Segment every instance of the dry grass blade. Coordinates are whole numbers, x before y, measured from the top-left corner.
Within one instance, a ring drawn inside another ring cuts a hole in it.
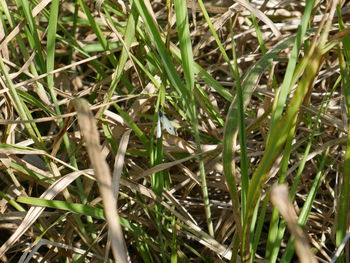
[[[113,190],[116,201],[117,200],[119,191],[120,179],[123,167],[125,155],[131,131],[130,129],[123,134],[115,160],[113,174]]]
[[[117,262],[128,262],[128,258],[126,248],[117,210],[117,201],[113,195],[112,184],[112,177],[107,162],[101,154],[101,147],[96,122],[87,102],[81,99],[77,99],[73,101],[73,105],[77,112],[78,122],[84,139],[91,163],[94,169],[96,180],[97,180],[104,205],[105,214],[108,222],[109,232],[111,236],[112,248],[113,255]]]
[[[285,220],[289,229],[293,235],[295,239],[295,243],[296,251],[299,257],[301,263],[314,263],[318,262],[311,250],[308,240],[300,226],[297,223],[297,216],[293,206],[289,199],[289,194],[287,185],[283,184],[281,185],[276,185],[272,188],[271,195],[271,201],[274,206],[276,206],[282,216]]]
[[[331,263],[336,263],[336,262],[341,255],[341,254],[343,251],[347,243],[350,238],[350,232],[347,232],[346,235],[343,240],[341,244],[337,249],[335,253],[330,262]]]
[[[234,0],[252,13],[258,18],[265,23],[265,24],[269,26],[274,35],[278,38],[282,37],[281,36],[281,34],[277,27],[275,25],[266,15],[256,8],[254,8],[251,4],[244,0]]]
[[[41,207],[31,207],[27,213],[26,217],[25,217],[20,225],[17,229],[11,236],[0,248],[0,258],[2,258],[5,254],[14,244],[29,228],[36,220],[41,214],[45,208]],[[47,189],[40,197],[41,199],[51,200],[59,193],[64,189],[84,172],[74,172],[67,175],[58,180]]]
[[[133,180],[138,180],[138,179],[146,177],[154,173],[162,171],[170,168],[176,165],[183,163],[187,161],[203,155],[204,154],[195,154],[188,157],[179,160],[171,161],[173,162],[164,163],[157,165],[141,173],[141,174],[134,177]]]
[[[9,148],[0,148],[0,153],[9,154],[18,154],[35,155],[45,155],[46,153],[45,151],[41,150],[30,149],[20,148],[13,148],[7,147]]]

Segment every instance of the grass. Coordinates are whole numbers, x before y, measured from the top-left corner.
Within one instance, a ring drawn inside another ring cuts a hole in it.
[[[156,1],[40,1],[17,0],[1,2],[0,69],[1,74],[0,107],[0,170],[1,226],[0,257],[2,262],[293,262],[348,262],[350,157],[349,116],[350,29],[347,22],[348,4],[335,1],[312,1],[274,4],[270,1],[262,6],[254,2],[234,1],[231,8],[219,1],[160,0]],[[171,121],[160,121],[163,115]]]

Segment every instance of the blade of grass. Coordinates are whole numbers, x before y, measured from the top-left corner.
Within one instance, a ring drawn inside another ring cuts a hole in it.
[[[79,214],[93,217],[99,219],[106,219],[105,214],[103,209],[98,208],[87,205],[80,204],[63,201],[54,200],[50,200],[32,197],[18,197],[17,202],[34,206],[38,206],[42,207],[53,208]]]
[[[343,54],[338,48],[338,56],[342,80],[342,84],[344,96],[345,104],[347,110],[348,124],[348,130],[346,148],[344,158],[343,176],[340,191],[338,202],[338,211],[336,229],[336,245],[340,246],[345,236],[348,229],[348,222],[349,214],[348,216],[350,197],[350,131],[349,133],[350,127],[349,121],[350,117],[350,83],[349,72],[350,74],[349,65],[350,57],[348,56],[350,53],[350,38],[346,36],[342,43],[344,48]],[[336,262],[344,262],[344,254],[341,255]]]
[[[283,108],[286,102],[288,94],[290,90],[293,85],[293,77],[298,59],[298,55],[300,51],[306,32],[311,16],[311,14],[315,4],[315,0],[311,0],[306,2],[306,4],[301,23],[298,29],[297,34],[294,45],[289,58],[285,76],[281,86],[279,89],[276,105],[272,115],[270,126],[270,130],[273,130],[281,116],[283,111]]]
[[[248,1],[244,0],[237,0],[235,1],[244,7],[248,10],[256,17],[257,17],[267,25],[269,26],[274,35],[278,38],[282,35],[281,34],[278,29],[272,21],[262,12],[258,9],[254,8]],[[198,0],[200,1],[202,0]]]
[[[301,228],[297,223],[297,216],[293,206],[289,199],[288,186],[283,184],[278,184],[280,185],[276,185],[272,188],[271,195],[271,201],[273,205],[277,207],[281,214],[284,218],[291,232],[295,237],[295,243],[298,255],[301,263],[316,263],[318,262],[316,258],[312,252],[310,246],[306,237]]]
[[[319,168],[312,185],[307,198],[304,204],[297,221],[298,225],[301,227],[305,226],[307,220],[317,193],[323,174],[324,166],[326,162],[329,151],[329,147],[327,149],[322,157]],[[297,250],[297,244],[293,244],[292,242],[292,238],[290,238],[283,256],[282,257],[280,262],[283,263],[291,262],[295,247]]]
[[[188,19],[188,14],[185,0],[176,0],[175,5],[176,21],[178,32],[178,36],[180,44],[180,48],[183,68],[186,82],[187,93],[189,94],[188,102],[189,102],[188,108],[190,116],[190,119],[193,124],[194,134],[195,136],[196,150],[199,155],[202,152],[201,147],[201,140],[199,135],[198,120],[195,100],[194,93],[194,85],[195,81],[194,76],[194,60],[192,50],[192,46],[190,38],[189,24]],[[209,234],[214,237],[214,229],[211,214],[208,190],[207,181],[205,172],[204,163],[202,159],[198,159],[200,172],[201,184],[202,192],[204,201],[204,205],[205,211]]]
[[[0,197],[4,199],[14,208],[18,211],[27,213],[27,211],[11,197],[9,196],[5,193],[1,191],[0,192]]]
[[[112,188],[112,177],[106,161],[100,153],[100,149],[101,147],[96,123],[87,102],[81,99],[75,99],[73,104],[78,114],[78,122],[83,134],[90,160],[95,171],[95,175],[98,182],[103,202],[111,238],[113,255],[118,262],[128,262],[128,256],[117,210],[117,201],[114,196]]]
[[[52,0],[51,3],[50,15],[49,19],[47,39],[47,61],[46,66],[47,72],[54,70],[55,62],[56,40],[56,34],[58,21],[58,17],[59,5],[60,1],[58,0]],[[61,113],[58,105],[56,91],[55,93],[54,86],[54,76],[52,75],[48,75],[47,78],[48,89],[49,91],[56,110],[56,113],[60,115]]]
[[[255,262],[256,254],[258,247],[260,239],[261,234],[264,226],[265,220],[266,211],[269,204],[269,202],[270,192],[267,192],[259,216],[257,220],[257,224],[254,230],[254,234],[252,242],[251,255],[252,253],[251,262]]]

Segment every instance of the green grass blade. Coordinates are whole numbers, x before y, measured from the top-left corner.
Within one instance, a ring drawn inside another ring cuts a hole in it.
[[[170,83],[177,91],[181,98],[183,108],[186,106],[186,101],[188,101],[188,97],[189,95],[185,87],[181,81],[176,71],[175,67],[173,63],[170,55],[163,41],[155,21],[154,20],[147,9],[144,1],[136,0],[132,3],[134,3],[140,15],[144,21],[144,25],[147,29],[148,34],[156,47],[160,57],[161,61],[166,73]]]
[[[253,232],[254,235],[252,245],[251,252],[252,256],[251,258],[251,262],[255,262],[256,254],[259,244],[261,234],[263,230],[265,219],[266,211],[269,204],[269,202],[270,192],[268,192],[263,203],[262,208],[258,217],[256,227]]]
[[[339,246],[342,242],[348,230],[348,222],[349,214],[348,216],[350,197],[350,135],[349,128],[350,126],[348,122],[348,130],[346,147],[344,159],[343,175],[339,199],[338,208],[338,212],[336,228],[336,245]],[[350,61],[348,55],[350,52],[349,37],[346,37],[343,42],[344,50],[344,55],[338,50],[338,57],[341,71],[342,83],[348,119],[349,119],[350,115],[350,93],[349,62]],[[344,262],[344,257],[343,254],[336,262]]]
[[[56,40],[56,34],[58,21],[58,17],[59,5],[60,1],[58,0],[53,0],[51,3],[50,15],[49,20],[48,28],[47,43],[47,68],[46,66],[47,72],[53,71],[55,66],[55,62]],[[48,75],[47,79],[48,87],[50,94],[56,110],[57,114],[61,114],[60,110],[58,106],[57,97],[56,93],[54,90],[54,75]]]
[[[102,209],[76,203],[72,203],[63,201],[51,200],[47,200],[38,198],[30,197],[17,197],[17,202],[36,206],[40,206],[45,207],[68,211],[70,212],[88,216],[91,216],[98,219],[105,219],[105,217],[104,210]]]
[[[293,84],[293,78],[296,65],[298,60],[298,56],[302,45],[311,16],[313,8],[316,1],[312,0],[310,1],[306,1],[306,5],[300,25],[298,29],[297,34],[295,41],[287,67],[283,82],[279,90],[276,107],[273,113],[270,126],[271,131],[275,127],[282,114],[285,103],[290,90]]]
[[[199,135],[198,120],[196,107],[194,95],[194,81],[195,83],[194,74],[194,60],[192,50],[192,44],[191,44],[187,9],[185,0],[176,0],[175,3],[176,21],[178,32],[178,38],[179,38],[182,63],[184,73],[186,82],[187,93],[189,94],[188,99],[188,108],[191,120],[193,124],[193,130],[194,128],[196,147],[197,153],[201,153],[201,141]],[[204,165],[203,159],[198,159],[200,169],[201,185],[204,202],[205,211],[209,234],[214,237],[214,229],[211,214],[207,182]]]

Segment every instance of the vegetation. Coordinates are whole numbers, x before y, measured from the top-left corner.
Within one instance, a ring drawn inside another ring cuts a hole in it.
[[[350,115],[350,31],[346,22],[350,11],[347,1],[284,1],[160,0],[106,1],[13,0],[0,2],[0,70],[1,74],[0,107],[1,140],[0,145],[0,218],[1,236],[0,259],[4,262],[293,262],[350,262],[347,241],[349,237],[350,155],[349,119]]]

